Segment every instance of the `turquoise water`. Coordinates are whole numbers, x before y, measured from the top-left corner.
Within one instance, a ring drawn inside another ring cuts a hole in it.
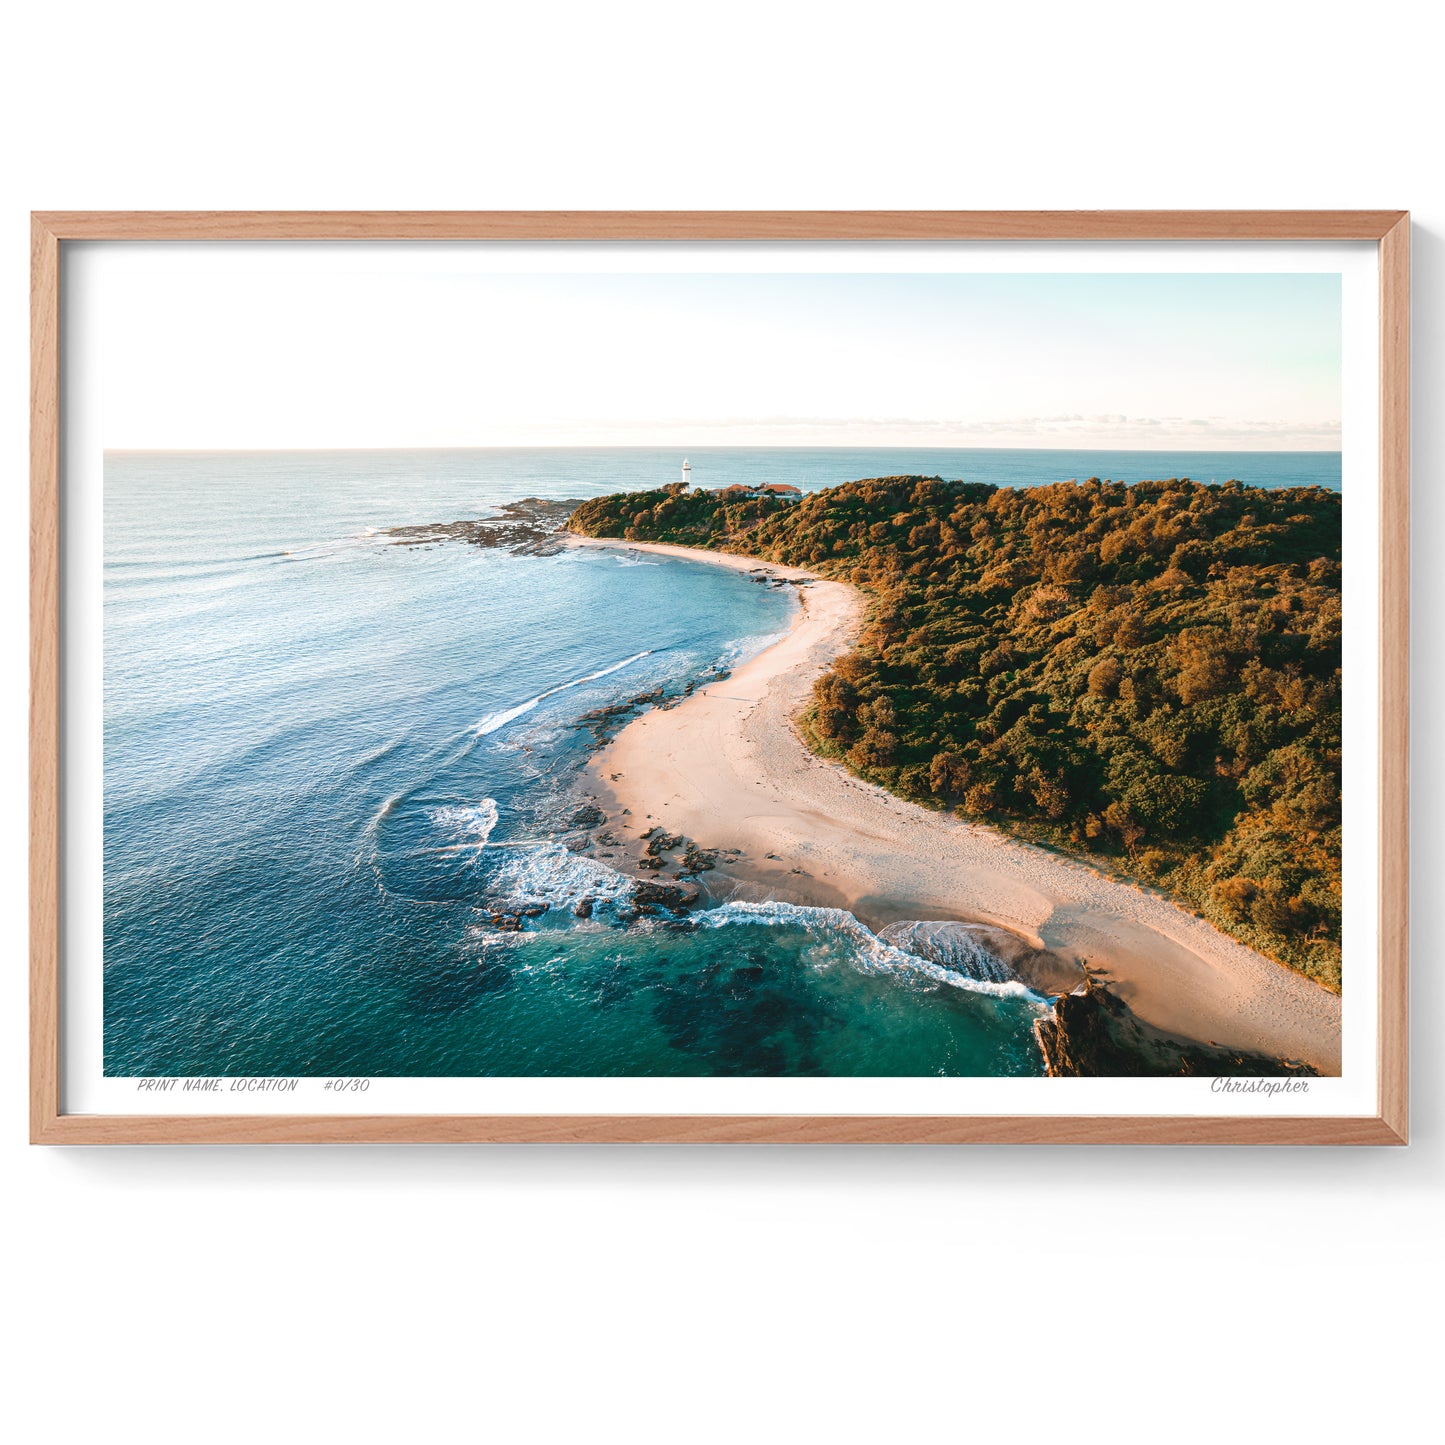
[[[845,913],[716,905],[685,933],[664,917],[625,923],[627,880],[560,845],[580,801],[589,735],[574,725],[582,713],[737,662],[787,626],[791,599],[734,574],[686,562],[581,552],[537,559],[455,544],[417,549],[388,545],[378,529],[472,517],[521,496],[583,497],[672,481],[681,460],[673,451],[573,451],[109,454],[105,472],[105,1070],[110,1075],[1001,1074],[1038,1072],[1031,998],[985,991],[882,945]],[[1012,467],[1039,479],[1108,473],[1083,454],[955,453],[716,450],[691,454],[695,479],[704,486],[763,477],[814,486],[858,476],[918,471],[992,479]],[[487,926],[493,907],[551,905],[517,935]],[[1329,463],[1271,458],[1278,485],[1308,464],[1328,483]],[[570,913],[580,896],[604,899],[589,921]],[[1202,475],[1176,459],[1160,473]]]

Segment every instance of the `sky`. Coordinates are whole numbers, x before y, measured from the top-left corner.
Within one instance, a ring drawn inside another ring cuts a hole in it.
[[[92,251],[70,292],[93,325],[104,443],[109,448],[825,445],[1338,450],[1341,406],[1341,283],[1339,273],[1121,273],[807,272],[568,269],[565,255],[540,272],[513,256],[502,271],[481,247],[418,257],[416,250],[226,247]]]

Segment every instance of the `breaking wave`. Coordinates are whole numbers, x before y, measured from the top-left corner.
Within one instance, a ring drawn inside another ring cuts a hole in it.
[[[755,634],[731,641],[723,650],[719,656],[717,665],[724,668],[733,669],[757,656],[785,638],[789,634],[785,629],[768,633]]]
[[[544,904],[552,908],[571,908],[586,897],[600,903],[619,903],[630,899],[636,889],[635,881],[598,860],[574,853],[559,843],[545,843],[535,847],[513,850],[502,861],[493,876],[493,885],[514,904]]]
[[[350,535],[318,542],[301,544],[283,549],[276,553],[260,555],[292,562],[318,560],[352,548],[371,545],[380,534],[380,528],[367,526]]]
[[[904,974],[972,992],[1001,997],[1013,997],[1044,1000],[1011,976],[999,960],[993,960],[1003,972],[1003,977],[979,977],[918,956],[879,938],[847,910],[774,902],[731,902],[694,916],[700,925],[713,928],[744,925],[794,926],[815,935],[832,936],[848,945],[850,959],[862,972]]]
[[[839,946],[840,955],[861,972],[888,975],[987,995],[1045,1002],[1041,997],[1009,973],[1007,966],[978,943],[970,951],[961,945],[949,962],[918,955],[878,936],[846,910],[778,902],[733,902],[690,915],[697,926],[710,929],[745,926],[776,926],[797,929],[814,941]],[[497,865],[490,882],[497,897],[513,907],[541,906],[570,910],[587,898],[595,908],[621,910],[624,920],[633,917],[629,906],[639,886],[636,880],[596,859],[572,852],[560,843],[549,842],[513,850]]]
[[[511,708],[486,715],[477,723],[474,731],[477,736],[489,735],[517,718],[530,712],[546,699],[564,691],[607,676],[652,654],[653,649],[646,649],[621,661],[548,689],[528,700]]]
[[[476,806],[446,805],[431,810],[431,820],[434,825],[456,837],[461,845],[474,847],[479,850],[486,845],[498,821],[498,807],[495,799],[485,796]]]
[[[531,711],[548,695],[544,693],[513,708],[484,716],[476,725],[475,732],[477,736],[485,736],[496,731],[506,724]]]
[[[880,937],[887,943],[913,955],[931,961],[976,980],[1000,983],[1011,981],[1015,976],[1007,963],[990,950],[974,926],[951,921],[894,923],[881,930]]]

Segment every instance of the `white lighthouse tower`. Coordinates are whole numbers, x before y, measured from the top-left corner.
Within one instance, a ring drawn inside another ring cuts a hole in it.
[[[691,470],[689,461],[685,458],[682,464],[682,481],[684,488],[690,488],[691,484]]]

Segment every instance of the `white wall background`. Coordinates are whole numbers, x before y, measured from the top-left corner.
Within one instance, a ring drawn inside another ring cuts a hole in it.
[[[20,1441],[410,1440],[1016,1438],[1058,1431],[1080,1439],[1400,1439],[1435,1388],[1442,1261],[1441,889],[1438,635],[1445,613],[1441,302],[1445,260],[1436,56],[1423,6],[1251,3],[991,6],[821,3],[469,5],[98,3],[76,0],[11,15],[0,79],[5,162],[0,222],[5,680],[0,739],[6,935],[0,1090],[5,1189],[0,1305],[12,1327],[0,1421]],[[29,1150],[24,1143],[24,673],[27,210],[59,208],[840,207],[1409,207],[1415,212],[1415,1143],[1408,1151],[408,1150]]]

